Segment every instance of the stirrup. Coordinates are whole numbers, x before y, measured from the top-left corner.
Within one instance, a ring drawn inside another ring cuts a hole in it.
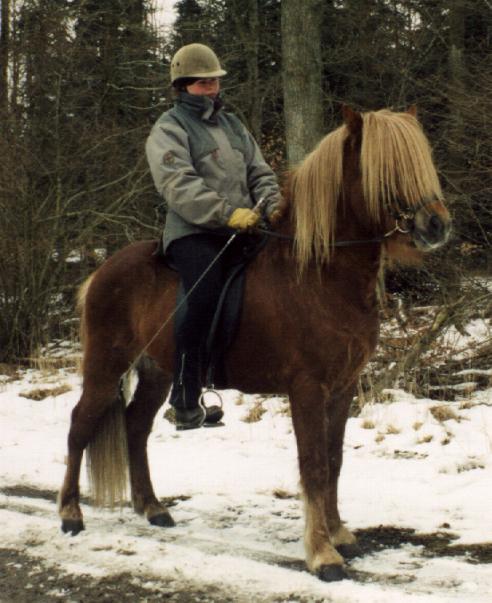
[[[203,424],[204,427],[216,427],[224,425],[221,420],[224,415],[222,408],[223,408],[223,403],[222,398],[216,390],[212,389],[206,389],[201,395],[199,399],[199,405],[204,409],[205,413],[205,418]],[[219,405],[214,405],[206,406],[204,400],[204,395],[210,392],[215,394],[219,401]]]
[[[218,398],[219,402],[219,407],[222,411],[223,405],[223,401],[222,397],[219,392],[212,387],[207,387],[200,395],[198,404],[206,409],[205,400],[205,398],[204,398],[206,394],[211,393],[215,395]]]

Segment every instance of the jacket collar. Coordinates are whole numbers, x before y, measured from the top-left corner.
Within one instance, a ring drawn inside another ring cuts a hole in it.
[[[185,92],[180,92],[176,104],[197,117],[205,121],[208,121],[212,123],[217,123],[217,115],[220,111],[222,107],[222,101],[219,96],[214,99],[212,99],[204,95],[191,95]]]

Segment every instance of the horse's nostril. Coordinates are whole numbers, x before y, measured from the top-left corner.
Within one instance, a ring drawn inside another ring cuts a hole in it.
[[[435,248],[445,243],[448,238],[450,230],[450,222],[435,212],[430,215],[420,211],[416,216],[414,224],[413,237],[415,243],[423,249]]]
[[[432,215],[430,218],[429,223],[429,230],[435,237],[439,237],[443,235],[444,229],[444,224],[442,220],[436,215]]]

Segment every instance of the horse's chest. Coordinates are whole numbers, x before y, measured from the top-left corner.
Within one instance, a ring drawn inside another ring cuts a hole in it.
[[[347,380],[362,370],[373,354],[378,341],[379,331],[379,320],[376,311],[364,312],[345,307],[343,312],[317,329],[313,329],[309,338],[304,339],[305,343],[317,357],[317,361],[321,363],[329,374],[331,379],[338,379]]]

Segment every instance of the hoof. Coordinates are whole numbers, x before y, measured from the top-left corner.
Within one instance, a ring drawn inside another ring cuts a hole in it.
[[[72,536],[76,536],[77,534],[85,529],[84,525],[82,520],[77,520],[63,519],[61,528],[64,533],[71,533]]]
[[[319,579],[323,581],[328,582],[340,581],[348,577],[345,571],[341,565],[335,564],[321,565],[316,571],[316,575]]]
[[[169,513],[160,513],[148,518],[149,523],[161,527],[174,527],[175,523],[173,519]]]
[[[346,559],[351,559],[357,557],[359,557],[363,555],[362,549],[360,547],[356,542],[352,544],[341,544],[335,547],[340,555],[341,555]]]

